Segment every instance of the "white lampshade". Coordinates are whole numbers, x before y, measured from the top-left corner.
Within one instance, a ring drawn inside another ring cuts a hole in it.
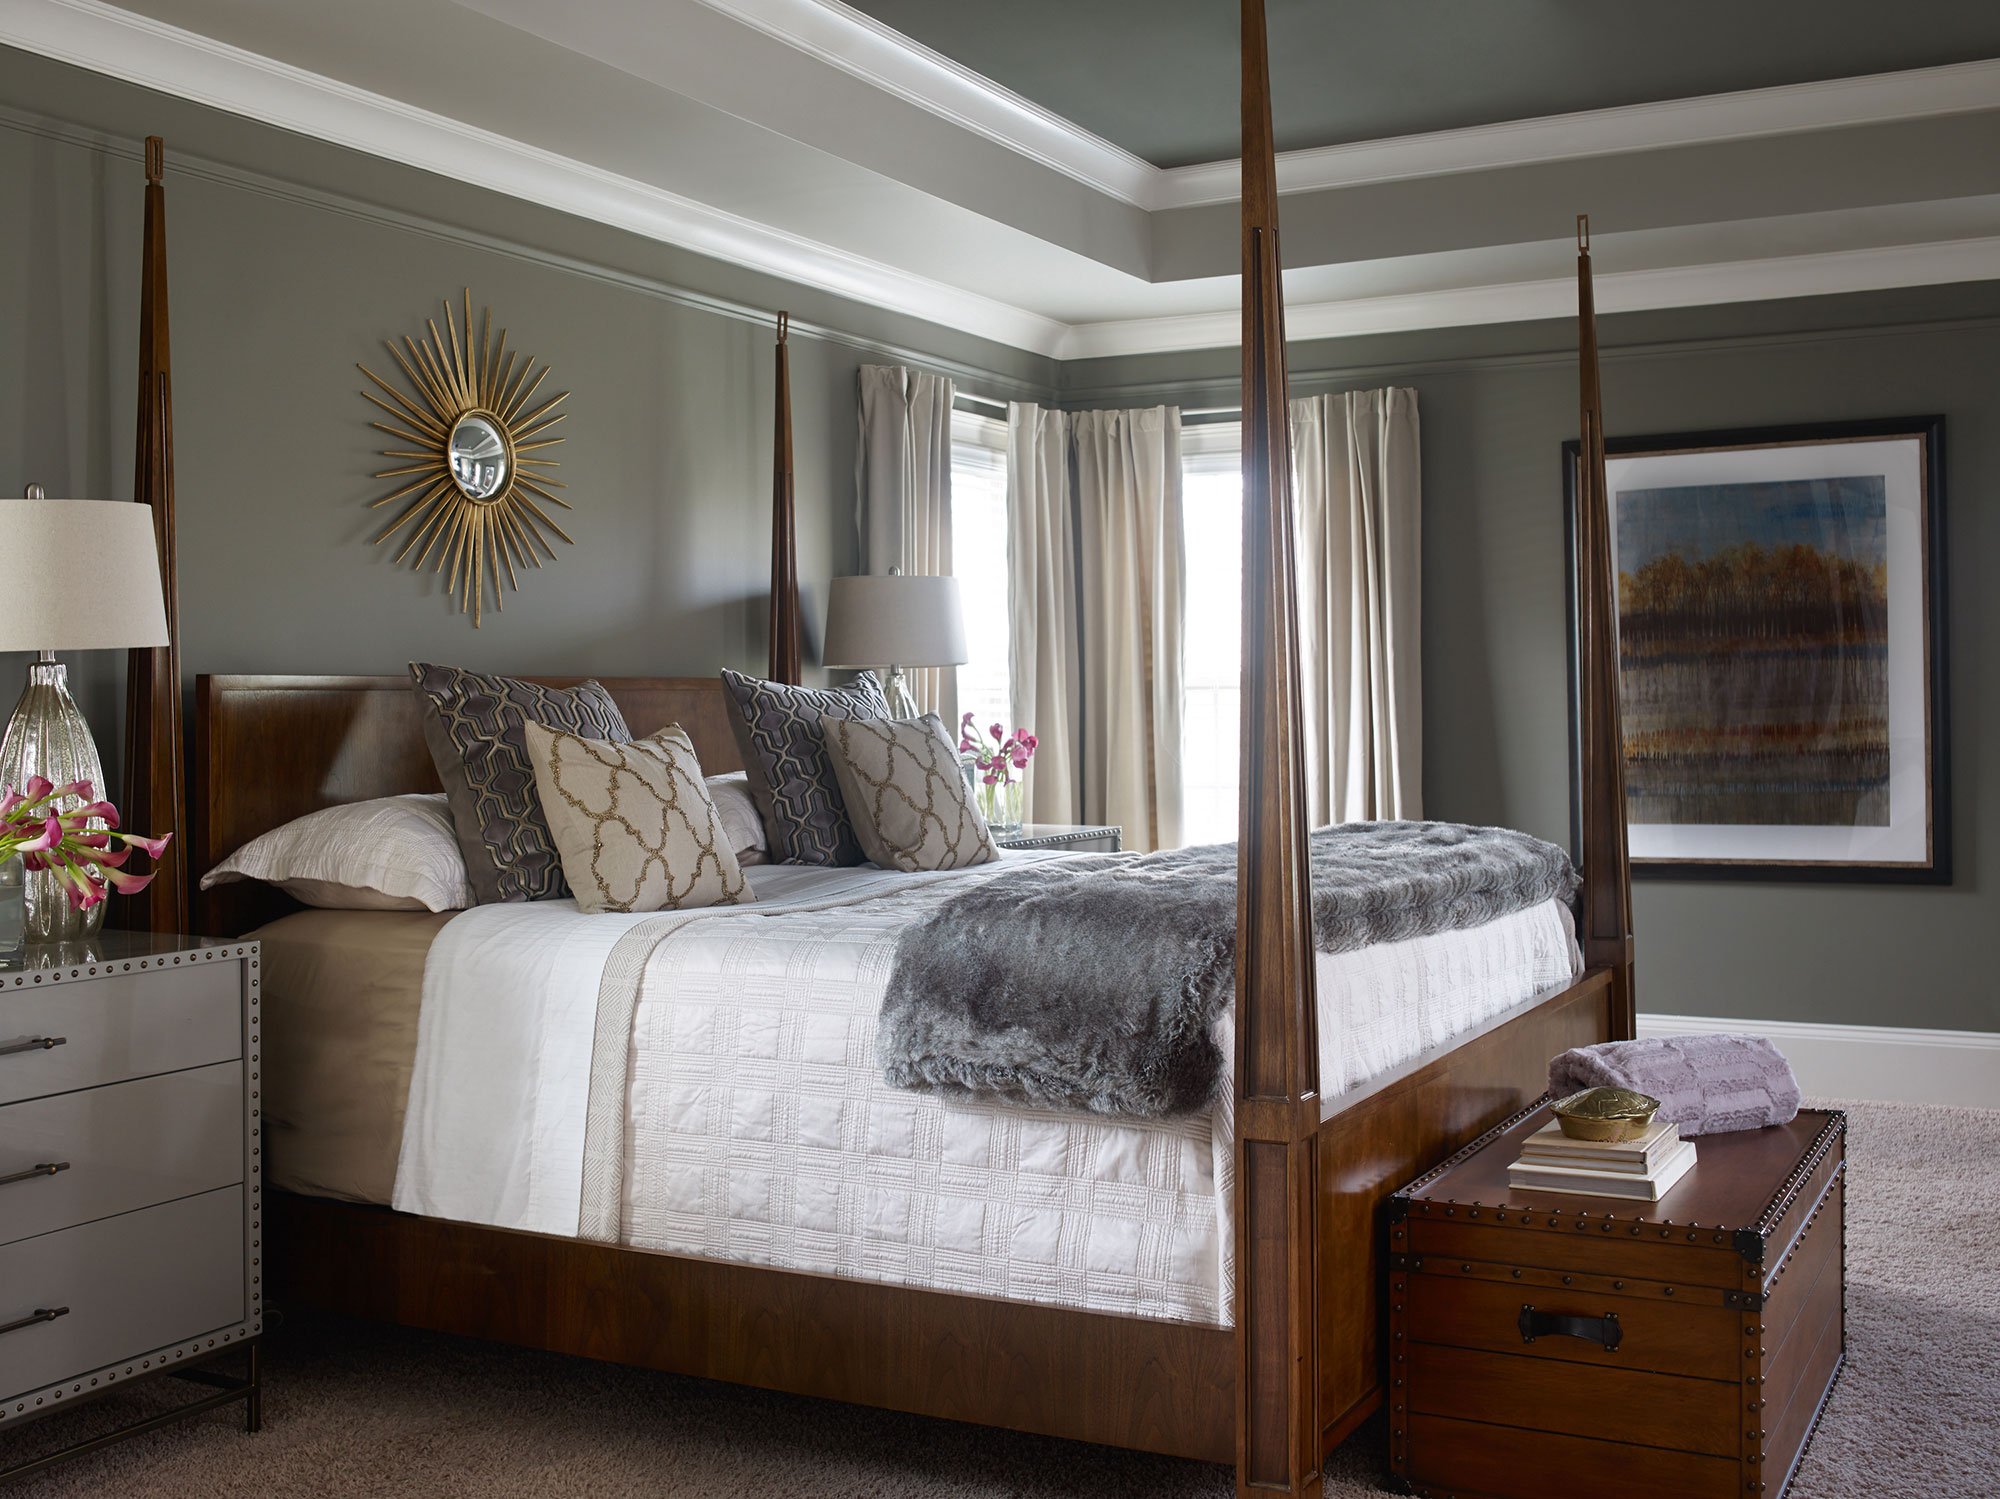
[[[899,575],[839,577],[831,581],[822,664],[830,668],[857,669],[893,666],[930,667],[962,664],[967,661],[959,588],[954,576]]]
[[[169,644],[152,507],[132,502],[59,499],[0,499],[0,540],[10,561],[0,593],[0,651],[84,650]]]

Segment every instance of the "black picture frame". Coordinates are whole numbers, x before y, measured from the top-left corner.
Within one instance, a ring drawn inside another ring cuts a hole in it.
[[[1952,883],[1944,423],[1941,414],[1630,436],[1605,439],[1606,459],[1764,449],[1874,440],[1916,440],[1922,455],[1921,494],[1926,745],[1926,861],[1887,863],[1633,857],[1631,867],[1634,879],[1943,885]],[[1578,441],[1562,443],[1566,571],[1566,636],[1568,664],[1572,850],[1581,847],[1580,754],[1576,524]]]

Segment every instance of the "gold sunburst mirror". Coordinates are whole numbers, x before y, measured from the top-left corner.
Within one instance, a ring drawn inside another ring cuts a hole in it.
[[[447,590],[480,626],[490,581],[492,602],[500,610],[502,570],[509,590],[518,591],[517,569],[556,558],[549,537],[574,542],[537,501],[572,509],[554,490],[564,487],[548,473],[558,462],[535,455],[565,440],[547,433],[568,414],[556,410],[568,393],[532,404],[550,368],[506,349],[506,329],[493,339],[491,310],[487,308],[475,343],[468,288],[464,298],[462,327],[445,301],[445,332],[427,319],[428,338],[384,343],[416,393],[411,397],[362,365],[360,369],[390,400],[365,390],[361,393],[392,420],[369,423],[406,446],[382,451],[399,465],[374,476],[401,486],[371,504],[375,509],[404,500],[405,508],[373,541],[379,545],[403,534],[396,563],[413,554],[418,571],[435,555],[434,572],[447,574]]]

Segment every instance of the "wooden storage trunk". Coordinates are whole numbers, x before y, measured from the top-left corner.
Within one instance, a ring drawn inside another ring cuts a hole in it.
[[[1778,1499],[1786,1491],[1844,1357],[1844,1113],[1806,1110],[1788,1125],[1697,1138],[1698,1165],[1657,1204],[1508,1188],[1507,1173],[1525,1137],[1550,1119],[1542,1102],[1502,1124],[1391,1199],[1388,1229],[1389,1410],[1392,1470],[1406,1489],[1433,1499],[1544,1499],[1553,1489],[1643,1499]]]

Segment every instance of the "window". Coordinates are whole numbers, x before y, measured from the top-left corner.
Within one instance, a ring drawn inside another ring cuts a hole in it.
[[[1241,423],[1186,425],[1182,440],[1186,593],[1182,751],[1185,842],[1190,845],[1231,841],[1237,837],[1241,650]]]
[[[961,589],[968,660],[956,670],[959,712],[972,712],[979,726],[1003,721],[1011,730],[1011,630],[1007,506],[1007,428],[1005,422],[965,410],[953,410],[951,428],[953,568]],[[948,726],[956,740],[957,724]]]

